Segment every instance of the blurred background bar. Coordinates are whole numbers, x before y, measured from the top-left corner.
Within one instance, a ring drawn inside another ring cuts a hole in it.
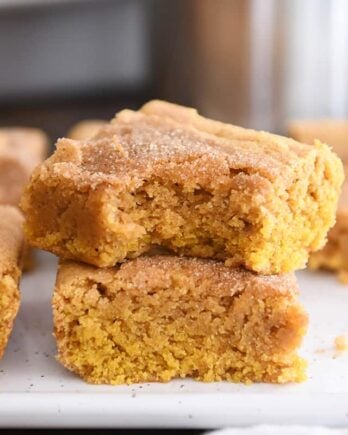
[[[161,98],[195,106],[206,115],[246,126],[284,133],[287,120],[296,118],[348,117],[348,0],[89,0],[0,0],[0,125],[25,125],[41,127],[49,133],[52,139],[65,134],[70,126],[81,119],[90,118],[109,119],[121,107],[137,107],[149,98]]]

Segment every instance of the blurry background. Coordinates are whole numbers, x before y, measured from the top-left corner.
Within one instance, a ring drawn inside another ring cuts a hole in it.
[[[122,107],[137,107],[149,98],[161,98],[195,106],[206,115],[246,126],[282,132],[289,118],[348,117],[348,0],[79,0],[0,0],[0,125],[23,125],[40,127],[47,131],[53,141],[64,134],[73,123],[86,118],[110,118]]]

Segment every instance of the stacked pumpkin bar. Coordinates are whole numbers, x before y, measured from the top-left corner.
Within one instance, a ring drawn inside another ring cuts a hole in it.
[[[335,225],[328,234],[328,241],[323,249],[312,254],[309,261],[309,267],[313,269],[324,269],[331,270],[336,272],[340,281],[346,284],[348,283],[348,182],[346,178],[344,183],[338,206]],[[343,161],[345,174],[348,175],[348,122],[343,120],[332,120],[302,121],[293,121],[289,127],[289,134],[296,139],[302,142],[312,144],[319,139],[331,145],[335,151]]]
[[[310,253],[324,244],[327,231],[334,223],[336,203],[343,178],[341,161],[325,145],[309,146],[268,133],[252,131],[202,118],[195,110],[153,100],[137,112],[125,110],[89,140],[77,141],[65,139],[58,140],[56,151],[34,174],[22,200],[22,207],[26,215],[26,234],[32,244],[55,253],[61,258],[53,301],[55,330],[59,361],[89,382],[114,384],[150,381],[167,381],[173,378],[189,376],[201,380],[264,381],[281,383],[305,379],[305,363],[296,353],[306,329],[307,317],[297,298],[298,289],[293,270],[304,266]]]
[[[31,128],[9,127],[0,129],[0,358],[3,356],[19,306],[20,295],[19,288],[19,282],[23,267],[30,268],[31,258],[29,251],[25,249],[24,237],[22,229],[23,217],[17,208],[24,186],[27,182],[34,167],[42,161],[47,151],[47,138],[41,130]]]

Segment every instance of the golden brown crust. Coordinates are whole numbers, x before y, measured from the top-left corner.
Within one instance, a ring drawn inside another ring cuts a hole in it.
[[[155,255],[149,256],[142,256],[130,261],[121,264],[113,268],[97,268],[71,261],[62,261],[59,270],[57,281],[58,288],[61,281],[73,281],[77,275],[82,278],[86,278],[91,274],[97,279],[108,281],[118,274],[128,281],[132,281],[132,286],[138,291],[147,292],[152,288],[163,286],[170,288],[171,276],[177,272],[192,278],[197,283],[207,279],[212,287],[212,294],[226,293],[232,296],[251,286],[256,293],[263,294],[282,293],[296,297],[299,291],[296,279],[294,274],[278,275],[259,275],[240,268],[227,268],[223,263],[212,260],[195,258],[179,257],[168,255]]]
[[[92,138],[99,130],[107,124],[107,121],[95,119],[88,119],[90,120],[85,120],[77,123],[68,131],[67,136],[68,138],[76,140],[84,140]]]
[[[0,206],[0,357],[2,356],[12,329],[13,323],[19,307],[19,281],[21,273],[24,242],[22,227],[23,223],[23,218],[20,212],[15,208],[11,206]]]
[[[173,112],[192,114],[184,124],[182,115],[177,118],[161,115],[164,109],[156,113],[143,113],[143,109],[137,112],[126,110],[121,111],[111,123],[102,128],[92,140],[78,143],[64,139],[58,141],[57,150],[52,163],[62,163],[61,169],[67,175],[78,175],[74,173],[79,172],[77,181],[82,186],[87,182],[99,183],[104,182],[114,183],[125,182],[134,183],[152,175],[165,177],[172,174],[174,166],[178,179],[186,179],[193,184],[202,184],[202,175],[210,185],[222,180],[214,180],[218,167],[226,176],[229,170],[246,171],[259,174],[271,180],[281,176],[282,184],[291,181],[293,168],[301,158],[315,159],[318,151],[309,146],[303,145],[290,139],[263,132],[257,132],[208,120],[198,116],[194,109],[189,109],[163,102],[164,107],[173,107]],[[202,169],[197,174],[188,163],[193,163],[198,159]],[[221,126],[221,132],[209,127],[211,123]]]
[[[199,131],[210,134],[219,139],[228,141],[232,141],[233,153],[233,164],[238,163],[239,158],[243,163],[245,158],[249,158],[250,166],[252,170],[256,167],[265,171],[278,175],[282,174],[294,165],[298,159],[307,156],[309,149],[302,144],[292,139],[263,131],[258,131],[237,126],[205,118],[199,115],[195,109],[184,107],[158,100],[154,100],[145,104],[140,111],[148,115],[163,117],[175,121],[180,124],[193,127]],[[240,155],[234,153],[239,148]],[[247,148],[243,147],[247,144]]]
[[[40,130],[32,128],[9,127],[7,128],[0,128],[0,204],[9,204],[18,206],[21,194],[25,184],[28,180],[34,168],[43,161],[47,153],[48,143],[47,136]]]
[[[327,231],[334,221],[334,212],[343,175],[340,161],[326,146],[319,143],[314,147],[303,145],[289,139],[206,120],[190,109],[165,103],[151,102],[138,112],[127,110],[121,112],[91,140],[78,142],[67,139],[58,140],[56,153],[35,172],[23,198],[22,206],[27,218],[27,236],[32,244],[51,251],[66,259],[71,258],[104,267],[145,252],[155,245],[165,246],[179,254],[224,259],[231,266],[241,265],[256,271],[269,274],[287,272],[304,266],[309,252],[316,250],[323,245]]]
[[[155,114],[147,114],[123,109],[111,123],[100,129],[98,134],[89,141],[76,142],[68,139],[60,139],[57,144],[57,150],[53,157],[43,166],[48,169],[54,168],[55,173],[73,179],[79,189],[91,184],[95,186],[104,182],[117,185],[124,183],[134,185],[151,176],[166,177],[175,174],[177,181],[184,180],[193,185],[219,185],[231,170],[258,174],[272,181],[277,178],[280,183],[287,184],[292,181],[294,168],[302,158],[313,162],[325,147],[318,144],[317,148],[301,144],[290,139],[263,132],[258,132],[218,123],[216,124],[226,127],[226,135],[209,133],[210,120],[205,120],[207,124],[206,129],[198,129],[193,122],[184,124],[176,119]],[[177,112],[189,110],[191,114],[196,113],[191,109],[176,107]],[[200,128],[204,118],[197,116]],[[162,104],[173,106],[168,103]]]
[[[207,382],[222,380],[241,382],[263,381],[280,383],[303,380],[305,376],[305,362],[295,354],[306,329],[307,317],[297,299],[298,288],[294,275],[280,276],[262,276],[240,269],[232,269],[211,260],[165,256],[140,257],[113,268],[101,269],[73,262],[62,262],[59,267],[53,301],[55,332],[58,348],[58,358],[67,368],[77,373],[89,382],[115,384],[154,381],[167,381],[176,377],[193,377]]]

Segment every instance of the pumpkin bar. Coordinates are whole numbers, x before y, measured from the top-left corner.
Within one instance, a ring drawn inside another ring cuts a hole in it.
[[[0,204],[9,204],[18,206],[19,202],[24,186],[27,182],[34,168],[43,161],[47,153],[48,141],[46,136],[41,130],[30,128],[8,127],[10,128],[0,128]]]
[[[94,119],[89,120],[85,120],[78,123],[71,128],[68,133],[67,136],[72,139],[78,140],[82,140],[91,138],[99,131],[101,127],[105,126],[107,122],[102,120]]]
[[[19,281],[21,274],[23,249],[24,247],[24,241],[22,229],[23,217],[16,207],[0,205],[0,358],[2,357],[10,335],[19,306],[20,295],[19,290]]]
[[[60,264],[53,299],[54,324],[59,360],[66,368],[76,373],[90,383],[116,384],[159,381],[165,382],[175,378],[191,377],[206,382],[225,380],[236,382],[262,382],[283,383],[304,380],[306,364],[296,353],[307,327],[307,316],[297,298],[298,288],[294,274],[279,276],[261,276],[245,270],[231,268],[213,260],[168,256],[142,256],[115,267],[103,269],[71,261],[64,261]]]
[[[348,283],[348,181],[345,179],[340,199],[339,199],[335,225],[328,234],[328,241],[323,249],[310,255],[309,266],[312,269],[324,269],[336,271],[340,280],[345,283]],[[321,121],[299,121],[291,123],[289,127],[289,134],[296,139],[311,144],[318,138],[330,144],[344,162],[344,172],[348,175],[348,121],[338,120],[325,120]]]
[[[267,274],[283,273],[304,267],[310,253],[322,247],[328,230],[334,223],[336,205],[343,177],[342,163],[326,145],[318,143],[315,147],[301,144],[291,139],[208,120],[198,115],[195,110],[163,102],[153,101],[138,111],[124,110],[109,124],[103,128],[90,140],[78,141],[64,139],[58,140],[56,152],[36,170],[22,200],[22,207],[26,216],[26,235],[33,245],[50,251],[65,259],[73,259],[101,267],[109,267],[159,246],[169,249],[180,255],[211,258],[223,260],[231,267],[243,266],[257,272]]]

